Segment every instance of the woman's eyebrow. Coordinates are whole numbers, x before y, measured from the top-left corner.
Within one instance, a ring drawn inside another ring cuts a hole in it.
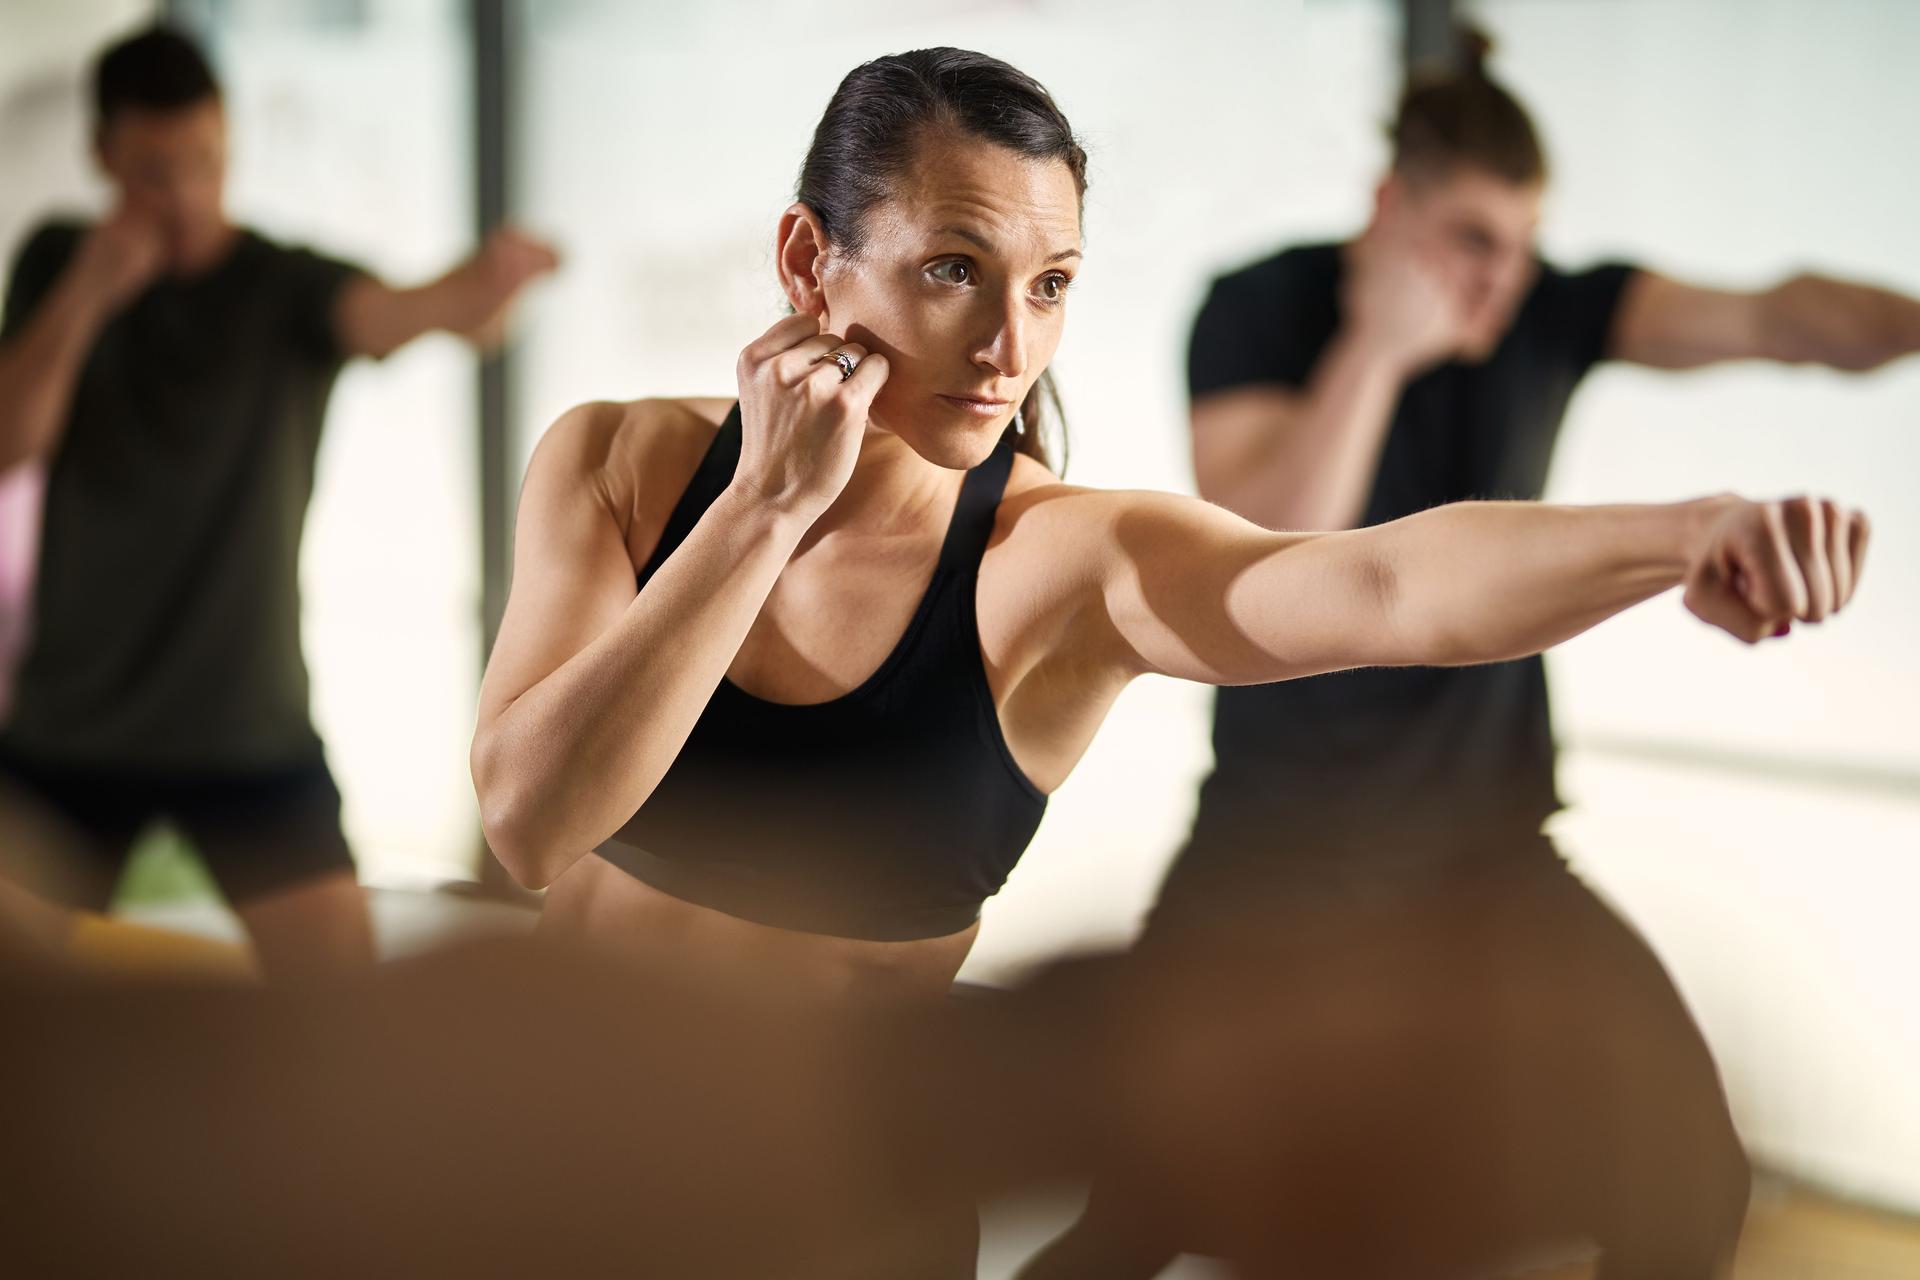
[[[967,240],[990,254],[996,253],[995,247],[989,239],[967,228],[960,226],[945,226],[935,229],[934,235],[951,235]],[[1045,260],[1050,263],[1083,257],[1081,250],[1076,247],[1068,247],[1054,252]]]

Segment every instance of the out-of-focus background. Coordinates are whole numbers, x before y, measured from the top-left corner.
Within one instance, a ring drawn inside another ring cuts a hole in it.
[[[844,71],[869,55],[942,43],[1001,55],[1048,84],[1092,150],[1084,268],[1056,369],[1073,429],[1071,479],[1190,492],[1182,363],[1187,328],[1210,276],[1294,241],[1348,235],[1364,221],[1401,73],[1404,5],[1386,0],[1197,0],[1174,8],[1129,0],[905,0],[852,14],[757,0],[692,5],[643,0],[0,0],[0,253],[9,257],[43,215],[98,208],[82,90],[91,55],[107,40],[164,13],[207,39],[229,94],[234,213],[272,235],[355,258],[400,281],[433,275],[473,244],[483,209],[499,209],[558,242],[565,267],[523,307],[518,342],[483,385],[467,349],[444,337],[348,370],[332,405],[302,572],[314,696],[364,880],[378,887],[477,877],[481,849],[465,754],[513,489],[545,424],[581,400],[730,391],[735,353],[778,314],[769,243],[815,119]],[[1749,1145],[1768,1166],[1854,1197],[1920,1211],[1920,665],[1920,528],[1911,499],[1920,471],[1920,360],[1863,378],[1753,364],[1682,376],[1603,366],[1576,398],[1549,492],[1566,501],[1663,499],[1733,488],[1759,497],[1814,490],[1864,506],[1875,519],[1874,571],[1844,622],[1753,652],[1696,623],[1668,597],[1565,647],[1550,659],[1569,804],[1555,831],[1582,874],[1642,928],[1673,970],[1713,1043]],[[1496,37],[1493,69],[1535,113],[1554,165],[1542,250],[1566,266],[1619,256],[1702,282],[1758,286],[1810,266],[1920,294],[1913,139],[1920,134],[1920,5],[1874,0],[1485,0],[1453,6]],[[1130,938],[1184,832],[1207,761],[1207,690],[1146,680],[1126,694],[1005,891],[992,902],[967,977],[1001,981],[1048,954]],[[17,644],[32,567],[34,475],[0,476],[0,647]],[[163,831],[151,839],[123,893],[131,905],[222,926],[207,884]]]

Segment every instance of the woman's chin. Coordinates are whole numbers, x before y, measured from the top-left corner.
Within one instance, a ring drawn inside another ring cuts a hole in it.
[[[906,442],[922,457],[936,465],[956,470],[970,470],[988,460],[1005,429],[981,427],[969,430],[940,433],[927,439],[911,439]]]
[[[895,435],[929,463],[949,469],[969,470],[985,462],[1005,432],[1008,422],[999,419],[953,414],[924,415],[910,425],[897,426],[875,413],[869,423]]]

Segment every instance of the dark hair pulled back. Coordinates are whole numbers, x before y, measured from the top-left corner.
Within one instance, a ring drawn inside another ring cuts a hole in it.
[[[1087,155],[1049,92],[1031,77],[999,59],[963,49],[940,47],[884,56],[855,67],[840,83],[816,128],[800,174],[796,198],[815,213],[832,243],[855,255],[864,247],[868,216],[910,168],[924,136],[943,127],[1006,148],[1028,158],[1066,163],[1082,198],[1086,188]],[[1017,448],[1057,472],[1065,469],[1066,424],[1051,374],[1044,373],[1031,388],[1009,433]],[[1048,437],[1058,441],[1057,458]]]

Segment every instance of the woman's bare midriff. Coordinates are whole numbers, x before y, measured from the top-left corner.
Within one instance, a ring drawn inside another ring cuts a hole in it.
[[[936,999],[944,997],[969,950],[978,926],[941,937],[900,942],[882,942],[827,936],[762,925],[674,898],[589,852],[548,888],[540,932],[636,963],[737,979],[758,986],[779,985],[798,998],[818,998],[834,1002]]]

